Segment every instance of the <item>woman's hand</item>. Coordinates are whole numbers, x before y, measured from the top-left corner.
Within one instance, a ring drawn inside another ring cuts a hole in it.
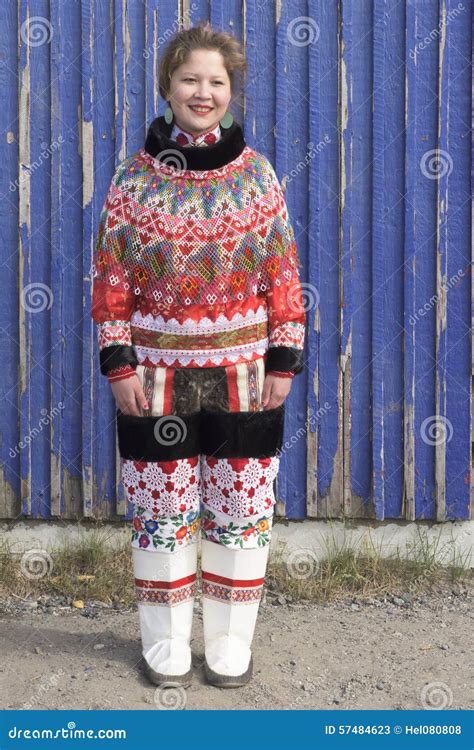
[[[281,405],[284,401],[291,389],[292,379],[287,377],[280,377],[268,374],[265,377],[262,395],[262,405],[265,410],[275,408]]]
[[[123,414],[137,416],[142,416],[142,409],[148,409],[147,401],[142,388],[141,383],[137,375],[111,383],[112,390],[116,403],[117,407]]]

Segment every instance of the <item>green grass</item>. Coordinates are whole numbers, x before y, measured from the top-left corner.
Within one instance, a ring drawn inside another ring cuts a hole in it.
[[[319,561],[313,549],[301,549],[288,553],[285,543],[280,542],[280,546],[270,559],[267,570],[267,583],[270,579],[280,593],[290,595],[294,600],[327,601],[347,597],[372,598],[409,593],[416,595],[429,590],[438,585],[442,586],[456,582],[468,584],[472,579],[471,554],[460,554],[451,542],[442,544],[440,540],[442,528],[437,538],[428,537],[425,529],[419,527],[414,541],[403,551],[399,549],[390,556],[382,555],[382,541],[376,546],[370,536],[364,535],[363,542],[351,545],[347,534],[336,535],[333,524],[329,522],[330,533],[321,538],[323,550]]]
[[[266,585],[272,592],[290,595],[294,601],[303,600],[323,602],[347,597],[372,598],[409,592],[415,595],[428,591],[434,586],[461,582],[467,584],[471,583],[470,555],[460,555],[453,544],[441,544],[439,539],[429,539],[425,530],[419,527],[417,537],[403,553],[399,550],[390,557],[382,556],[381,544],[377,547],[366,533],[356,548],[350,544],[345,534],[336,541],[336,533],[323,536],[323,552],[319,561],[312,549],[303,549],[288,553],[285,544],[280,540],[276,550],[272,549],[267,569]],[[0,541],[0,598],[13,597],[25,600],[34,599],[43,594],[62,595],[75,600],[98,600],[109,604],[117,602],[130,607],[135,601],[130,541],[123,539],[112,546],[109,541],[110,532],[99,526],[87,532],[79,542],[64,542],[60,546],[46,550],[51,564],[43,577],[35,578],[24,574],[22,567],[22,554],[16,552],[7,540]],[[329,530],[334,530],[330,521]]]
[[[52,561],[47,574],[40,578],[30,578],[23,573],[21,565],[22,555],[13,551],[10,544],[4,540],[0,545],[0,596],[15,596],[23,599],[34,598],[43,594],[68,596],[75,600],[98,600],[110,604],[115,601],[128,605],[135,601],[130,544],[126,540],[112,546],[108,542],[109,533],[99,528],[89,532],[78,542],[73,543],[66,541],[57,547],[46,549]],[[91,576],[84,579],[80,576]]]

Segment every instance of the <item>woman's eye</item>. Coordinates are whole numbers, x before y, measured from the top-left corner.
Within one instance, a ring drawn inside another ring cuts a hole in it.
[[[194,82],[195,79],[189,78],[187,78],[183,80],[187,81],[185,82],[189,81]],[[217,81],[213,83],[218,83],[216,84],[221,85],[224,83],[221,81]]]

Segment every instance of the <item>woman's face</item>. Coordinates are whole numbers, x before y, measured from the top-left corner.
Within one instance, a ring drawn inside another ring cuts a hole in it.
[[[231,98],[231,86],[221,53],[216,50],[194,50],[180,67],[174,71],[170,81],[169,102],[174,114],[176,124],[184,130],[195,136],[214,128],[226,112]],[[192,109],[196,104],[208,108],[207,113],[199,114]]]

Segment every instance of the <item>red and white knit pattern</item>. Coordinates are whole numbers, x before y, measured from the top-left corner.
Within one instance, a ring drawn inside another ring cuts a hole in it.
[[[238,518],[264,513],[273,507],[275,501],[273,489],[273,482],[278,473],[279,463],[279,457],[275,456],[264,458],[214,458],[210,456],[201,456],[201,467],[202,497],[207,506],[213,510]]]
[[[127,345],[127,346],[132,344],[130,325],[130,320],[114,320],[98,324],[97,331],[99,348],[102,349],[108,346],[116,344]]]
[[[136,461],[129,459],[121,459],[121,478],[127,493],[130,502],[146,508],[161,516],[171,516],[200,507],[200,492],[199,488],[200,474],[199,457],[193,457],[171,461]]]

